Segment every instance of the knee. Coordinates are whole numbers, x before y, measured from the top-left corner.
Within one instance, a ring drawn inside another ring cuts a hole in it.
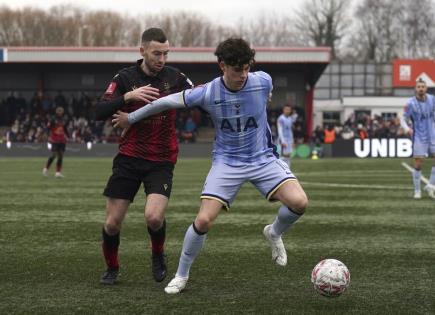
[[[108,218],[105,223],[104,228],[107,234],[112,235],[118,234],[120,232],[121,226],[121,222],[119,222],[115,220]]]
[[[299,214],[304,214],[306,209],[308,205],[308,199],[306,195],[304,194],[302,194],[292,199],[287,206],[289,207],[295,212]]]
[[[210,219],[212,218],[205,216],[198,216],[195,220],[194,224],[195,224],[196,229],[201,232],[205,233],[209,231],[213,224],[213,220]]]
[[[163,218],[159,215],[155,213],[146,213],[145,216],[146,223],[148,227],[149,227],[153,230],[157,230],[161,228],[163,224]]]

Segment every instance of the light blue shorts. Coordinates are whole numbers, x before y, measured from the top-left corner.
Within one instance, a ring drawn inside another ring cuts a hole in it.
[[[428,143],[423,143],[418,141],[414,141],[413,144],[413,157],[428,157],[429,155],[434,156],[435,156],[435,145]]]
[[[280,160],[276,159],[266,164],[260,165],[248,165],[237,167],[218,162],[213,164],[207,176],[201,196],[201,199],[214,199],[222,203],[228,209],[229,209],[242,185],[246,182],[251,182],[261,193],[267,200],[273,201],[271,197],[285,182],[297,180],[289,168],[287,164]]]

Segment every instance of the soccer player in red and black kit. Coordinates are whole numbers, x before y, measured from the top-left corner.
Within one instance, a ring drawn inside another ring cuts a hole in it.
[[[151,240],[152,258],[152,273],[155,281],[160,282],[165,278],[167,269],[164,252],[165,233],[166,227],[165,212],[171,192],[173,171],[177,158],[178,148],[175,125],[176,115],[176,110],[169,110],[134,125],[121,137],[119,145],[119,152],[113,160],[112,174],[103,193],[107,197],[106,206],[106,218],[102,233],[102,246],[107,268],[100,280],[101,284],[113,285],[116,281],[119,271],[118,249],[120,241],[120,231],[123,220],[130,205],[143,182],[146,196],[145,209],[145,218]],[[169,44],[165,34],[160,28],[149,28],[142,35],[140,53],[143,57],[133,66],[125,68],[118,72],[110,83],[102,98],[96,106],[96,119],[101,120],[109,118],[119,110],[131,112],[147,104],[156,99],[192,87],[191,81],[177,69],[165,65],[169,50]]]
[[[55,177],[60,178],[64,177],[62,173],[61,173],[63,161],[63,156],[65,151],[68,134],[66,127],[66,122],[63,116],[65,110],[61,107],[57,107],[55,112],[56,114],[54,118],[47,125],[50,131],[49,134],[49,140],[51,147],[52,154],[49,158],[42,172],[44,176],[48,176],[48,171],[53,161],[57,157]]]

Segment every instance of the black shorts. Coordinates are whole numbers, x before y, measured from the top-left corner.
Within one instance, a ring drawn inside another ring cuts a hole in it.
[[[66,144],[64,143],[51,143],[51,151],[54,152],[63,152],[61,153],[65,152]]]
[[[142,182],[144,185],[144,191],[146,195],[154,193],[163,195],[169,198],[171,193],[174,164],[170,162],[161,162],[151,161],[119,154],[113,160],[112,174],[109,179],[103,194],[107,197],[118,199],[125,199],[133,202],[134,198],[140,187]]]

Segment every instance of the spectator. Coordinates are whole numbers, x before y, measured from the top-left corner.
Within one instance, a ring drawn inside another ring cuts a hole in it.
[[[324,143],[327,144],[331,144],[335,142],[336,136],[335,130],[333,126],[331,125],[330,124],[326,130],[325,128],[324,135]]]
[[[196,132],[197,126],[192,117],[192,115],[190,115],[186,120],[184,124],[183,128],[181,132],[181,138],[184,143],[195,142],[196,138]]]

